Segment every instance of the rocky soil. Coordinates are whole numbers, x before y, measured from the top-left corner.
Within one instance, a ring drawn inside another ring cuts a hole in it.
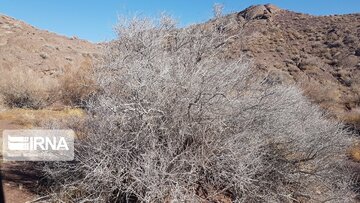
[[[69,38],[46,31],[40,30],[21,21],[16,20],[8,16],[0,15],[0,71],[16,68],[21,69],[31,69],[40,73],[41,73],[40,77],[47,76],[51,76],[55,77],[62,74],[70,69],[85,67],[91,66],[93,58],[97,58],[100,49],[100,45],[93,44],[83,40],[80,40],[75,37]]]
[[[309,98],[331,112],[336,117],[355,124],[360,122],[360,14],[321,16],[314,16],[285,10],[272,5],[257,5],[237,13],[230,14],[219,19],[212,20],[202,25],[206,27],[224,24],[224,29],[230,36],[225,53],[226,57],[236,59],[244,55],[253,60],[256,68],[268,74],[274,83],[295,84],[301,87]]]

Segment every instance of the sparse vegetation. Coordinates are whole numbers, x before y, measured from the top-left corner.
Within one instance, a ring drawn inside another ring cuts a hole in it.
[[[91,69],[80,68],[82,69],[71,69],[67,71],[62,75],[55,78],[44,75],[31,70],[24,71],[16,69],[6,70],[2,73],[2,77],[0,79],[0,88],[1,102],[6,106],[12,108],[26,108],[39,109],[48,107],[57,102],[67,106],[78,107],[83,107],[85,102],[89,99],[89,97],[97,91],[96,86],[92,77]]]
[[[12,18],[1,14],[0,17],[1,24],[0,29],[1,38],[0,43],[1,48],[0,53],[2,57],[0,61],[0,95],[3,99],[4,108],[20,108],[39,109],[48,108],[54,104],[59,105],[76,107],[82,106],[92,90],[90,79],[92,68],[92,64],[97,62],[98,54],[102,48],[101,45],[97,45],[75,38],[71,39],[44,31]]]
[[[105,55],[105,62],[96,72],[97,81],[101,89],[90,101],[87,106],[91,117],[85,126],[86,137],[76,142],[76,161],[69,163],[42,163],[38,165],[47,178],[53,201],[78,202],[188,202],[214,201],[221,196],[225,196],[235,202],[323,202],[327,201],[338,202],[351,201],[352,196],[349,189],[350,177],[343,163],[346,149],[351,143],[351,134],[339,123],[325,119],[325,115],[320,110],[305,99],[297,88],[277,85],[268,79],[257,79],[257,74],[250,70],[251,64],[245,60],[235,61],[226,60],[219,54],[227,40],[226,29],[200,29],[193,27],[178,30],[169,18],[164,18],[157,22],[147,19],[134,19],[118,25],[117,30],[119,39],[110,44]]]
[[[0,84],[0,95],[2,95],[3,101],[6,106],[13,108],[34,108],[36,109],[41,108],[49,104],[54,99],[54,95],[56,95],[54,90],[57,89],[58,85],[55,81],[45,77],[41,78],[40,75],[30,70],[19,70],[14,68],[10,70],[5,70],[1,73]]]
[[[60,101],[69,106],[83,107],[88,100],[91,96],[91,95],[96,93],[97,88],[93,77],[92,68],[79,68],[81,69],[69,70],[63,75],[60,79],[61,96]]]

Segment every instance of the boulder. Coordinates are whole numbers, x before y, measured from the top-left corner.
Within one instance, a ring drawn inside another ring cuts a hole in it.
[[[267,4],[266,3],[265,8],[267,8],[267,9],[270,13],[274,14],[280,11],[281,11],[281,9],[275,5],[271,4]]]
[[[247,20],[260,19],[266,19],[270,18],[274,14],[281,10],[282,9],[280,9],[274,5],[270,4],[265,4],[267,5],[260,5],[252,6],[246,9],[242,12],[242,16]]]

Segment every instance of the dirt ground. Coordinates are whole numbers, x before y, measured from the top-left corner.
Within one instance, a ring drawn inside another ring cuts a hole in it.
[[[40,110],[24,109],[8,109],[0,112],[0,159],[1,171],[3,175],[3,184],[5,192],[5,197],[6,203],[21,203],[30,202],[33,200],[38,198],[36,194],[31,191],[37,190],[36,189],[39,178],[36,172],[31,168],[27,168],[19,162],[7,162],[3,163],[1,155],[2,151],[2,132],[6,129],[23,129],[36,128],[42,121],[46,121],[54,119],[62,120],[73,119],[82,119],[85,115],[84,111],[80,109],[72,109],[53,110],[47,109]]]
[[[1,170],[3,177],[3,181],[2,183],[4,188],[5,198],[5,203],[25,203],[30,201],[36,198],[36,195],[31,193],[28,189],[26,189],[25,185],[28,186],[36,181],[27,173],[25,173],[21,167],[18,167],[19,165],[13,162],[8,162],[4,163],[0,159],[1,166]],[[19,129],[23,126],[14,124],[10,121],[0,120],[0,134],[1,132],[0,141],[0,149],[2,154],[2,133],[4,129]]]

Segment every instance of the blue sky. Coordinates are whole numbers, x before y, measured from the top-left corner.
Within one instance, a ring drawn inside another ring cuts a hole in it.
[[[242,10],[250,5],[272,3],[282,8],[295,11],[317,15],[342,14],[360,12],[360,0],[255,0],[169,0],[94,0],[0,0],[0,13],[22,20],[36,27],[68,36],[74,36],[94,42],[98,42],[114,38],[113,27],[117,20],[117,16],[132,16],[136,14],[140,14],[144,16],[155,16],[164,11],[175,17],[179,22],[179,26],[184,26],[205,21],[212,17],[212,6],[215,2],[224,4],[224,13],[228,13]]]

